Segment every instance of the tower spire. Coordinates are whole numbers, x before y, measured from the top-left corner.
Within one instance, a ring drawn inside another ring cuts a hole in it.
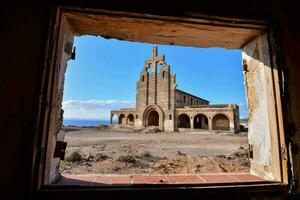
[[[152,49],[152,57],[144,62],[146,63],[145,64],[146,68],[147,68],[151,67],[153,72],[155,72],[156,74],[157,68],[157,63],[163,61],[164,61],[164,56],[158,56],[158,48],[157,46],[153,46]]]
[[[152,58],[153,60],[156,56],[157,58],[157,46],[153,46],[152,49]]]

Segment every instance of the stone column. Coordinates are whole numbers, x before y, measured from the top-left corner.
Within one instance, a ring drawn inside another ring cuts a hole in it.
[[[230,128],[230,132],[236,133],[235,132],[234,120],[230,120],[229,122]]]
[[[190,130],[193,131],[194,129],[194,121],[192,115],[190,118],[190,127],[191,125]]]
[[[208,117],[208,130],[213,130],[212,127],[213,127],[212,124],[212,118],[210,117]]]

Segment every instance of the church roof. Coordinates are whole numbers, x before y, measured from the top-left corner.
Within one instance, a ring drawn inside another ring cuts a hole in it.
[[[207,101],[205,102],[209,103],[209,101],[205,99],[199,97],[186,92],[178,89],[175,89],[178,91],[185,94],[193,97],[199,99],[203,101]]]

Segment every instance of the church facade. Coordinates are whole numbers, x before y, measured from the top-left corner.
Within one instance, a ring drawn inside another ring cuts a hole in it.
[[[125,125],[134,126],[138,128],[150,126],[157,126],[162,131],[169,132],[180,131],[214,130],[221,130],[233,132],[239,132],[239,106],[236,104],[217,104],[213,105],[209,104],[209,101],[180,90],[176,88],[176,75],[171,73],[170,66],[166,64],[164,55],[160,56],[157,55],[157,47],[155,46],[152,50],[152,58],[145,61],[144,67],[140,74],[140,78],[137,82],[136,93],[136,108],[127,108],[111,111],[110,122],[112,123],[113,116],[116,115],[118,120],[118,124]],[[157,65],[161,66],[159,70]]]

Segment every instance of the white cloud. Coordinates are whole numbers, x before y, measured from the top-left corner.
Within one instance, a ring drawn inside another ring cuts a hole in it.
[[[133,101],[127,100],[121,100],[123,101],[115,100],[65,100],[62,104],[64,111],[64,118],[69,119],[73,118],[74,119],[102,119],[109,120],[110,110],[114,110],[122,108],[130,108],[135,107],[135,103]]]

